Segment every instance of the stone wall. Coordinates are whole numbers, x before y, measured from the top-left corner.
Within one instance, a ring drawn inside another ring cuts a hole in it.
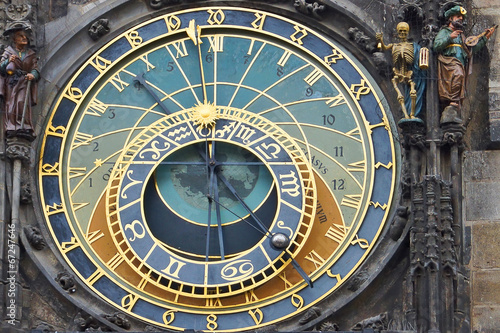
[[[471,273],[471,326],[473,331],[482,332],[498,332],[500,320],[500,273],[500,245],[498,241],[500,234],[500,151],[488,150],[481,151],[469,151],[464,154],[464,201],[466,233],[470,237],[471,251],[469,266]],[[488,148],[493,149],[500,147],[500,34],[497,30],[488,44],[488,54],[490,62],[489,73],[489,140]],[[475,0],[473,4],[473,14],[477,14],[481,18],[477,23],[474,33],[478,33],[485,28],[500,23],[500,2],[493,0]],[[478,112],[487,112],[481,108]]]
[[[471,253],[470,262],[472,295],[471,300],[471,313],[472,329],[478,332],[498,332],[498,323],[500,323],[500,276],[499,272],[500,268],[500,226],[500,151],[465,152],[464,175],[464,189],[465,195],[464,206],[466,211],[465,215],[466,231],[471,237]]]

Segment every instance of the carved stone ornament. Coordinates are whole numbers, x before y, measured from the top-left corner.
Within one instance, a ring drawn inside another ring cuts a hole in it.
[[[34,328],[33,326],[33,330],[35,330],[39,332],[48,333],[53,332],[54,330],[51,326],[44,322],[39,322]]]
[[[320,326],[320,331],[338,331],[339,329],[339,325],[336,323],[331,322],[329,321],[325,321],[327,322],[323,322]]]
[[[314,2],[309,0],[294,0],[294,6],[298,12],[308,15],[311,15],[319,20],[323,19],[321,18],[320,13],[324,12],[325,8],[325,6],[315,1]]]
[[[348,34],[350,39],[353,40],[357,45],[358,43],[359,48],[369,53],[373,53],[376,49],[376,43],[362,31],[360,30],[356,27],[352,27],[348,29]]]
[[[30,157],[31,149],[29,141],[19,137],[12,137],[7,139],[7,147],[6,151],[7,157],[11,159],[11,160],[18,159],[25,161],[29,161]]]
[[[357,274],[352,277],[349,283],[347,288],[348,290],[353,292],[357,291],[360,287],[368,278],[368,274],[364,269],[363,271],[359,271]]]
[[[373,329],[373,331],[378,332],[382,331],[383,330],[387,330],[388,326],[388,317],[387,313],[382,313],[378,315],[370,318],[365,319],[359,322],[352,327],[351,330],[356,331],[362,331],[365,329]]]
[[[76,285],[75,280],[73,276],[67,272],[64,271],[59,273],[55,279],[56,282],[58,282],[62,289],[66,290],[67,292],[72,293],[76,292]]]
[[[109,327],[104,327],[102,329],[100,324],[96,319],[91,316],[85,315],[87,316],[82,315],[82,313],[78,313],[75,317],[74,322],[77,331],[81,332],[98,331],[102,331],[103,329],[104,328],[105,331],[109,331]]]
[[[408,220],[409,211],[407,207],[403,206],[399,206],[396,211],[396,215],[391,224],[389,234],[390,232],[390,237],[395,241],[396,241],[400,238]]]
[[[105,319],[117,326],[127,330],[130,329],[131,325],[129,321],[123,313],[117,312],[116,313],[110,314],[102,314],[101,316]]]
[[[34,249],[39,250],[43,250],[46,245],[46,244],[40,231],[37,227],[33,226],[28,226],[24,227],[24,232],[29,243]]]
[[[21,194],[20,201],[23,204],[30,204],[32,203],[31,184],[29,183],[30,182],[22,181],[21,187],[21,191],[20,196]]]
[[[171,5],[179,2],[181,0],[150,0],[149,3],[152,9],[160,9],[169,5]]]
[[[465,127],[460,124],[449,123],[442,126],[443,131],[443,135],[442,144],[451,146],[456,145],[460,148],[463,148],[464,144],[464,139],[463,141],[464,135],[466,130]]]
[[[8,18],[9,19],[13,21],[17,21],[24,20],[30,16],[32,9],[31,5],[27,4],[15,5],[17,4],[11,4],[6,7],[5,11]]]
[[[424,16],[422,7],[423,3],[423,0],[400,0],[400,5],[398,9],[398,19],[405,21],[408,17],[410,15],[414,16],[415,14],[419,20],[423,20]]]
[[[303,315],[299,321],[299,324],[303,325],[317,318],[321,315],[321,313],[320,309],[316,307],[312,307]]]
[[[109,20],[107,19],[100,19],[96,21],[89,27],[88,33],[92,40],[96,41],[106,34],[110,31],[109,24]]]

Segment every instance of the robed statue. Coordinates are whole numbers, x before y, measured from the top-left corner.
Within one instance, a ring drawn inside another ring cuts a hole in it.
[[[18,136],[23,136],[29,139],[35,138],[32,123],[32,106],[36,105],[37,101],[37,82],[40,78],[40,74],[38,68],[36,53],[30,48],[29,38],[31,30],[28,24],[22,22],[18,22],[5,30],[4,34],[9,36],[11,40],[11,45],[6,48],[1,57],[0,62],[0,95],[2,102],[4,117],[4,127],[7,137]]]

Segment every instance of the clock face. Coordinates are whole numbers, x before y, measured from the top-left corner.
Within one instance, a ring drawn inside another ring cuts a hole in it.
[[[175,12],[147,21],[119,35],[89,58],[69,80],[53,107],[41,141],[38,185],[47,226],[66,264],[99,298],[131,316],[152,324],[175,330],[239,331],[279,323],[330,297],[351,276],[373,248],[393,206],[396,175],[399,167],[392,135],[393,124],[374,81],[342,46],[305,26],[268,12],[238,8],[207,7]]]

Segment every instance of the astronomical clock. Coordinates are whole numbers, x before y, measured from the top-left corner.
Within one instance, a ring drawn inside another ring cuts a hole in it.
[[[392,115],[377,82],[343,42],[324,31],[271,10],[218,6],[163,10],[130,25],[101,43],[70,73],[54,99],[39,137],[37,178],[40,212],[54,252],[80,284],[94,296],[92,302],[113,308],[135,322],[173,331],[191,330],[225,332],[265,329],[269,324],[279,328],[299,329],[298,319],[310,309],[323,306],[338,297],[338,292],[376,248],[394,212],[400,163]]]

